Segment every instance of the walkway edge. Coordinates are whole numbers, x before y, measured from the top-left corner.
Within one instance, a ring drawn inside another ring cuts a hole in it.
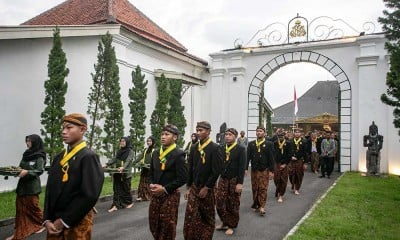
[[[15,220],[15,217],[9,217],[11,218],[1,219],[0,220],[0,227],[6,226],[9,225],[14,224]],[[107,195],[99,197],[98,202],[104,202],[111,201],[113,197],[113,195]],[[136,195],[137,193],[137,189],[132,189],[131,192],[132,195]]]
[[[332,185],[333,186],[329,187],[327,191],[320,197],[317,200],[309,210],[297,223],[287,234],[283,239],[283,240],[287,240],[290,236],[294,234],[302,223],[310,216],[315,209],[327,195],[336,185],[336,184],[342,177],[345,173],[342,173],[335,181]]]

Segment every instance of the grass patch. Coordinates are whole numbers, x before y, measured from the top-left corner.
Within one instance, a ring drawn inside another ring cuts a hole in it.
[[[400,219],[400,178],[396,176],[391,176],[379,178],[373,177],[364,177],[357,173],[344,173],[344,175],[313,212],[308,219],[304,221],[293,236],[289,237],[290,240],[322,239],[326,240],[333,239],[365,240],[366,239],[399,239]]]
[[[16,195],[15,191],[10,191],[12,192],[6,192],[0,193],[1,204],[0,205],[0,219],[4,219],[12,217],[16,216],[15,215],[15,203]],[[112,182],[111,177],[106,177],[103,186],[101,196],[104,196],[113,194]],[[139,183],[140,178],[140,174],[135,174],[132,178],[132,188],[136,190]],[[44,202],[44,198],[45,188],[42,188],[42,193],[39,195],[40,205],[43,209]]]

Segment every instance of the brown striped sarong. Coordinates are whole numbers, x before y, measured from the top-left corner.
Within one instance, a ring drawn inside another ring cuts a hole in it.
[[[290,161],[289,166],[289,178],[290,182],[292,185],[292,190],[299,190],[301,186],[304,175],[304,167],[303,160],[296,160],[294,161]]]
[[[142,201],[146,201],[150,200],[151,194],[150,189],[149,185],[150,187],[149,169],[145,168],[142,168],[140,175],[140,179],[138,189],[138,198],[141,198]]]
[[[237,181],[236,178],[228,179],[220,178],[218,182],[216,193],[216,209],[219,216],[224,226],[228,226],[230,228],[236,228],[238,224],[239,220],[239,213],[240,201],[241,193],[237,193],[236,190]]]
[[[312,152],[311,155],[311,171],[314,172],[319,171],[319,156],[318,152]]]
[[[269,170],[267,169],[262,171],[256,170],[251,170],[251,181],[252,187],[253,201],[253,205],[255,209],[261,208],[265,208],[267,197],[267,193],[269,182]]]
[[[185,240],[211,240],[213,236],[215,225],[215,198],[213,189],[208,189],[208,193],[205,198],[199,198],[198,195],[200,191],[201,187],[197,187],[192,184],[188,200],[185,215],[184,227],[183,231]]]
[[[176,191],[170,194],[165,194],[159,197],[153,196],[150,201],[149,210],[149,222],[150,230],[155,240],[162,240],[175,239],[176,235],[176,228],[178,216],[178,211],[180,199],[180,193]]]
[[[26,195],[24,196],[16,196],[16,207],[15,228],[14,239],[24,239],[31,235],[42,228],[42,224],[43,214],[42,210],[39,205],[39,195]]]
[[[91,239],[91,235],[93,223],[93,211],[91,210],[81,221],[79,224],[71,228],[64,228],[62,232],[59,234],[55,235],[51,235],[47,234],[47,240],[89,240]]]
[[[274,176],[274,181],[276,188],[275,197],[284,196],[286,189],[288,181],[288,168],[287,164],[286,167],[282,169],[280,169],[280,163],[275,163]]]

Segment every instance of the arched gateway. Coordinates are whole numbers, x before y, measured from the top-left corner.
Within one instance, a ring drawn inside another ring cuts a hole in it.
[[[392,124],[393,118],[392,113],[393,109],[380,101],[380,95],[386,91],[386,74],[389,68],[387,52],[384,47],[386,40],[384,34],[371,32],[354,32],[350,34],[333,27],[317,23],[321,18],[308,22],[305,18],[297,17],[290,21],[287,27],[287,38],[277,43],[276,31],[267,30],[271,25],[264,29],[257,32],[251,40],[244,46],[240,40],[235,41],[235,48],[211,54],[210,80],[207,84],[207,93],[208,100],[203,100],[205,108],[201,110],[208,115],[215,130],[221,123],[226,122],[227,126],[247,131],[249,139],[255,137],[255,129],[258,124],[260,112],[259,105],[264,83],[275,71],[287,65],[302,62],[315,64],[325,69],[333,75],[338,82],[340,90],[339,99],[340,159],[341,171],[366,171],[365,159],[366,149],[363,145],[362,138],[368,131],[369,125],[374,121],[379,127],[379,134],[384,136],[384,146],[381,152],[381,172],[400,174],[400,148],[398,147],[399,137]],[[323,27],[329,30],[327,34],[321,33]],[[314,30],[313,37],[307,33]]]
[[[331,59],[321,54],[311,51],[294,51],[281,54],[266,63],[255,75],[250,84],[248,92],[248,100],[247,127],[248,133],[255,130],[258,124],[259,115],[260,111],[259,106],[260,99],[262,98],[262,89],[266,80],[277,70],[284,66],[292,63],[305,62],[312,63],[321,66],[332,74],[338,82],[340,90],[340,107],[339,111],[340,135],[340,154],[341,166],[345,169],[351,169],[351,98],[351,87],[349,79],[343,69]]]

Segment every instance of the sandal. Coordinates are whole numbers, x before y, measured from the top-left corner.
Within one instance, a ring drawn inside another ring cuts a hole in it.
[[[226,235],[233,235],[234,231],[232,228],[228,228],[225,232]]]

